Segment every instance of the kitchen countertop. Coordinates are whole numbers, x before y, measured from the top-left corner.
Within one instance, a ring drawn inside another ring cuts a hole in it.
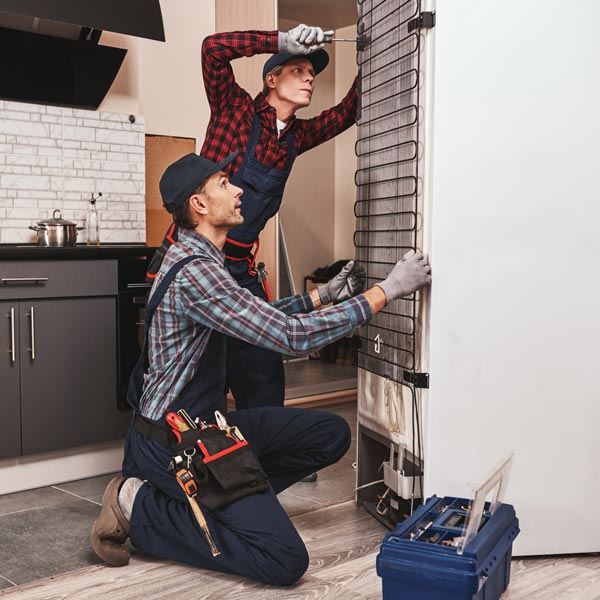
[[[70,247],[41,247],[34,244],[0,244],[0,260],[49,260],[116,259],[140,256],[144,257],[152,255],[157,248],[149,247],[142,243],[135,244],[127,243],[116,244],[102,244],[98,246],[89,246],[82,244]]]

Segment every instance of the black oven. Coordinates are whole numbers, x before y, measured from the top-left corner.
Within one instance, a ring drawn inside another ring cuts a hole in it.
[[[138,360],[143,342],[144,330],[145,309],[150,289],[153,284],[145,282],[145,276],[150,256],[146,258],[134,258],[120,259],[118,265],[119,293],[118,291],[117,348],[117,408],[122,411],[130,409],[126,398],[129,379],[132,370]]]

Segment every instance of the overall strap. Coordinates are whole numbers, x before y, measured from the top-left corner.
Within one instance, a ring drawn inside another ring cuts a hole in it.
[[[144,326],[144,337],[141,349],[140,355],[131,373],[128,385],[127,394],[127,401],[136,413],[140,411],[140,403],[144,381],[144,375],[148,370],[149,363],[148,358],[148,335],[153,315],[158,305],[164,296],[171,282],[178,272],[188,263],[193,260],[202,257],[197,255],[190,255],[179,261],[169,270],[149,300],[146,306],[146,312]]]
[[[168,289],[171,283],[177,274],[185,265],[194,260],[202,257],[198,255],[191,255],[182,259],[172,266],[160,283],[146,305],[146,325],[148,329],[152,316]]]
[[[256,157],[256,147],[259,139],[261,128],[260,118],[258,113],[254,113],[252,127],[248,143],[244,155],[246,157],[258,160]],[[295,158],[295,151],[294,138],[292,132],[288,131],[286,135],[286,140],[287,146],[285,171],[289,171],[291,168]]]
[[[285,171],[290,171],[295,158],[295,151],[294,138],[292,134],[291,130],[288,130],[287,135],[287,145],[286,162]]]
[[[259,114],[255,112],[253,116],[253,120],[251,132],[249,138],[244,154],[244,158],[256,158],[256,148],[259,138],[261,128],[260,123],[260,119]]]

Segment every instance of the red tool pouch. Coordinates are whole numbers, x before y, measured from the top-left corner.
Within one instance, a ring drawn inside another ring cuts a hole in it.
[[[197,486],[196,500],[202,505],[210,509],[218,509],[248,495],[265,492],[269,486],[267,478],[246,440],[240,439],[214,426],[210,426],[205,429],[194,429],[181,432],[182,441],[175,446],[176,455],[174,459],[175,463],[186,464],[190,458],[188,469],[193,476]]]

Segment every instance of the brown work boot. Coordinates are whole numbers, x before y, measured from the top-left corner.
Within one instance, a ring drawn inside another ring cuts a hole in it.
[[[130,554],[127,548],[123,546],[129,535],[129,522],[124,516],[118,502],[119,489],[121,484],[125,481],[125,477],[114,477],[107,486],[102,499],[102,508],[99,516],[94,523],[91,532],[91,545],[96,555],[112,566],[123,566],[129,563]]]

